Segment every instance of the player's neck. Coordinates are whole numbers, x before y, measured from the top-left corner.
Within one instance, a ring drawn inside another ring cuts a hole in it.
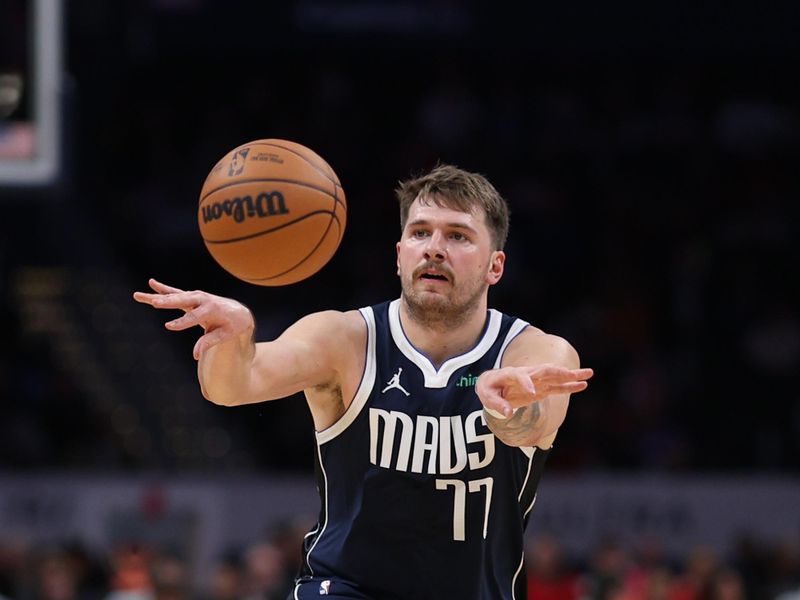
[[[443,320],[439,321],[428,319],[422,320],[415,317],[404,300],[401,300],[399,314],[404,333],[410,342],[419,350],[431,359],[437,369],[448,359],[466,352],[475,346],[484,330],[487,317],[487,300],[486,296],[465,314],[460,314],[458,324]]]

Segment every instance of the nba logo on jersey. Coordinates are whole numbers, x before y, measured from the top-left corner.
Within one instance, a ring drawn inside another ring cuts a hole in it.
[[[328,595],[330,591],[331,581],[329,580],[325,580],[320,583],[319,595]]]

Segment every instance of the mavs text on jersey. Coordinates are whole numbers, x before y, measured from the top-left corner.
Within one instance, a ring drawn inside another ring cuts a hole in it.
[[[408,341],[399,319],[399,300],[360,309],[368,330],[367,356],[360,387],[345,414],[332,427],[317,433],[317,475],[321,504],[320,520],[304,541],[304,566],[292,596],[298,599],[323,596],[377,600],[523,600],[526,596],[523,563],[523,533],[536,498],[536,489],[549,449],[510,447],[498,440],[487,427],[474,385],[481,372],[499,367],[506,347],[529,324],[489,309],[483,333],[473,350],[445,361],[438,369]]]

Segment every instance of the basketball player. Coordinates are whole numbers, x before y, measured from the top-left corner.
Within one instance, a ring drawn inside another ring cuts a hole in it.
[[[183,291],[150,279],[154,293],[135,292],[134,299],[157,308],[183,310],[185,314],[165,324],[174,332],[198,325],[205,330],[193,349],[203,396],[217,404],[231,406],[277,399],[304,390],[316,429],[318,486],[322,505],[318,524],[304,539],[304,566],[291,596],[296,599],[319,598],[386,600],[511,600],[524,598],[523,535],[543,466],[566,412],[570,394],[584,390],[593,370],[579,368],[578,354],[566,341],[487,307],[488,288],[502,278],[506,256],[503,251],[508,229],[508,209],[504,200],[484,177],[446,165],[399,185],[402,235],[397,245],[397,270],[403,290],[399,299],[349,312],[324,311],[301,318],[274,341],[253,343],[254,319],[248,308],[236,301],[200,291]]]

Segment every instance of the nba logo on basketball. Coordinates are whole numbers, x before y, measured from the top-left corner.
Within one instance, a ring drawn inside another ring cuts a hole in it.
[[[244,168],[246,158],[251,148],[247,147],[239,150],[235,152],[231,160],[228,172],[229,177],[236,176],[241,174]]]

